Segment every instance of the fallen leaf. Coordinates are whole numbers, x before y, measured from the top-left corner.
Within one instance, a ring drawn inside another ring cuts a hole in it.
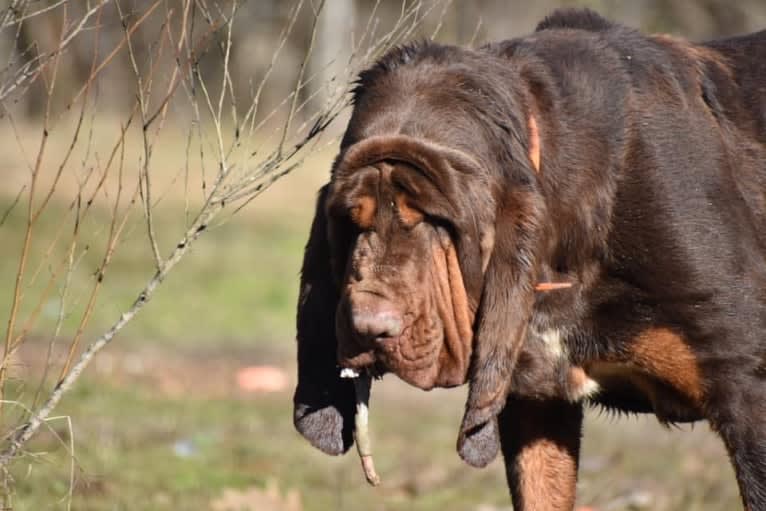
[[[283,369],[272,366],[249,366],[239,370],[236,375],[238,387],[245,392],[278,392],[286,389],[289,381],[286,373]]]

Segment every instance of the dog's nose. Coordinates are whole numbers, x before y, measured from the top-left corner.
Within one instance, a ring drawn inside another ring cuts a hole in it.
[[[351,317],[353,329],[358,336],[368,339],[374,339],[395,337],[401,334],[403,327],[402,315],[393,303],[381,297],[373,295],[358,297],[352,301]]]
[[[374,311],[366,311],[355,313],[353,317],[353,325],[357,334],[369,338],[385,338],[396,337],[401,333],[402,327],[402,320],[395,312],[386,310],[378,310]]]

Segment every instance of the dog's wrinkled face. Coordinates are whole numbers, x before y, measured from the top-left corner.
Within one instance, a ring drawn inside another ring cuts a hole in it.
[[[428,186],[427,179],[419,169],[407,163],[387,160],[337,175],[328,202],[327,210],[332,267],[341,293],[336,313],[337,356],[340,367],[368,370],[375,374],[391,371],[403,380],[422,389],[459,385],[466,381],[472,342],[472,327],[476,305],[467,295],[449,218],[438,216],[422,200],[424,188]]]

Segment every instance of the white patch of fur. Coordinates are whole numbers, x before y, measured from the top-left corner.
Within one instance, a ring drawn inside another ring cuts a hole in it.
[[[350,368],[342,368],[340,372],[340,378],[352,378],[350,379],[356,378],[360,376],[360,374],[357,370]]]
[[[601,387],[599,383],[588,375],[581,367],[571,366],[568,359],[569,355],[565,341],[566,329],[558,328],[551,328],[539,330],[533,327],[530,333],[544,346],[544,353],[552,367],[557,367],[560,362],[569,372],[566,385],[562,390],[564,395],[571,402],[576,402],[593,397],[601,391]]]
[[[563,343],[562,334],[561,330],[555,328],[543,331],[539,335],[545,346],[548,354],[555,360],[561,360],[567,358],[566,348]]]
[[[594,380],[588,377],[584,383],[577,388],[571,389],[570,400],[573,402],[577,402],[592,397],[600,392],[601,388],[599,384]]]

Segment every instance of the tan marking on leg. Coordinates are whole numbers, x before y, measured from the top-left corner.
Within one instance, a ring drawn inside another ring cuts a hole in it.
[[[575,498],[575,494],[577,474],[577,462],[564,447],[548,439],[539,439],[524,447],[516,459],[519,489],[524,499],[523,511],[571,511]]]

